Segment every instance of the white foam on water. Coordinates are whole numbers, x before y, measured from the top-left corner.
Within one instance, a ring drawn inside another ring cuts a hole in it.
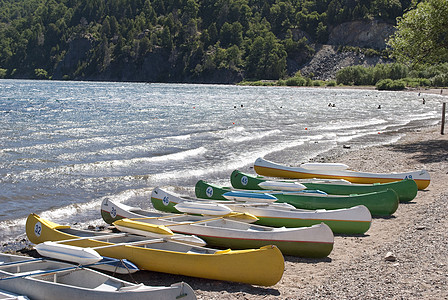
[[[281,133],[281,131],[279,130],[269,130],[271,131],[263,132],[256,132],[258,133],[248,132],[243,135],[244,136],[239,136],[229,137],[229,141],[233,142],[234,143],[239,143],[262,139],[266,137]]]
[[[328,131],[336,131],[344,129],[363,128],[387,123],[387,121],[383,119],[374,119],[370,120],[354,121],[348,120],[342,121],[338,121],[331,123],[331,122],[324,125],[320,125],[315,129],[318,129]]]
[[[189,157],[197,157],[206,154],[207,150],[204,146],[199,148],[158,156],[137,158],[122,160],[117,160],[97,161],[92,163],[78,164],[73,164],[52,168],[33,170],[27,170],[20,173],[12,174],[8,174],[8,180],[17,182],[19,180],[30,179],[35,181],[40,178],[57,176],[58,174],[62,174],[66,175],[70,174],[83,173],[113,172],[118,170],[131,169],[137,167],[141,168],[144,164],[149,164],[157,162],[177,161],[181,161]]]

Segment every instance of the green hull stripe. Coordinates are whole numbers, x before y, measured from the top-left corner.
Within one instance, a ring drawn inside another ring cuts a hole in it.
[[[367,207],[373,216],[387,216],[391,215],[397,210],[399,202],[397,194],[392,190],[388,189],[382,191],[364,194],[359,194],[331,197],[313,196],[312,194],[296,195],[277,193],[270,193],[278,198],[278,202],[284,202],[292,205],[297,208],[314,210],[319,209],[340,209],[353,207],[359,205],[363,205]],[[201,180],[196,183],[195,190],[196,196],[200,198],[222,200],[226,200],[222,195],[227,192],[230,188],[222,188]]]
[[[327,225],[332,229],[333,233],[342,234],[363,234],[368,231],[371,225],[371,222],[353,221],[331,220],[323,220],[315,219],[311,220],[307,219],[298,219],[278,218],[264,217],[256,216],[260,219],[254,224],[269,226],[274,227],[287,227],[291,228],[300,227],[309,227],[313,225],[319,224],[323,222]],[[156,198],[152,197],[151,201],[154,207],[159,210],[172,213],[179,213],[174,207],[175,203],[171,202],[167,205],[164,205],[161,199]]]
[[[352,185],[334,184],[314,183],[301,183],[304,185],[310,190],[320,190],[329,194],[338,195],[363,194],[381,191],[388,189],[392,189],[397,193],[400,202],[408,202],[412,200],[416,197],[418,190],[417,183],[411,179],[402,180],[388,183],[361,185],[354,184]],[[230,179],[233,187],[238,189],[257,190],[262,190],[258,184],[269,180],[262,176],[250,175],[236,170],[232,172]],[[245,184],[242,183],[244,180]]]

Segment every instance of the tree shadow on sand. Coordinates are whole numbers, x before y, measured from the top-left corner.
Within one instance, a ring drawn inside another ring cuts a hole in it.
[[[448,159],[448,140],[430,140],[428,141],[423,141],[415,143],[401,144],[394,144],[385,146],[391,151],[407,153],[413,153],[412,158],[422,163],[435,163],[445,161]]]
[[[115,276],[124,280],[139,283],[143,283],[147,285],[160,286],[168,286],[177,282],[187,282],[194,290],[198,291],[218,292],[225,291],[231,293],[245,293],[251,295],[279,296],[280,292],[274,288],[253,285],[241,283],[222,281],[191,277],[186,276],[146,271],[140,271],[131,275],[124,275],[116,274]]]
[[[332,261],[333,260],[329,257],[319,258],[308,258],[293,256],[284,256],[286,262],[287,261],[295,263],[305,263],[309,264],[324,263],[331,263]]]

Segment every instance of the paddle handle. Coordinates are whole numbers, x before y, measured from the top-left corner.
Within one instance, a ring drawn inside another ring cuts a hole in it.
[[[44,260],[42,259],[44,258],[34,258],[36,259],[31,259],[23,261],[19,261],[4,263],[0,264],[0,268],[2,268],[12,266],[18,266],[35,262]]]
[[[128,235],[127,233],[114,233],[110,234],[96,236],[82,237],[77,238],[62,240],[52,242],[55,243],[62,243],[78,241],[89,239],[93,239],[98,240],[105,239],[109,238],[120,237]]]
[[[49,270],[45,271],[23,274],[1,278],[0,277],[0,281],[5,280],[22,278],[30,276],[46,275],[58,273],[67,271],[72,270],[81,269],[81,268],[104,264],[103,262],[95,262],[97,263],[88,264],[84,265],[74,266],[63,268]]]

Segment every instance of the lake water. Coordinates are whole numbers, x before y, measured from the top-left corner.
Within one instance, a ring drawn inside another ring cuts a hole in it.
[[[349,144],[354,149],[374,144],[390,143],[398,139],[402,128],[417,128],[437,124],[440,118],[441,98],[436,95],[421,95],[415,93],[313,88],[267,87],[248,87],[212,85],[31,81],[19,80],[0,80],[0,242],[25,237],[24,226],[27,215],[33,212],[58,223],[69,224],[77,223],[81,227],[87,224],[101,224],[100,203],[105,197],[129,204],[149,208],[152,188],[159,186],[191,194],[197,180],[201,179],[228,186],[230,173],[235,169],[248,171],[257,157],[265,157],[276,162],[296,165],[308,161],[319,154],[333,151]],[[426,104],[422,105],[422,97],[426,98]]]

